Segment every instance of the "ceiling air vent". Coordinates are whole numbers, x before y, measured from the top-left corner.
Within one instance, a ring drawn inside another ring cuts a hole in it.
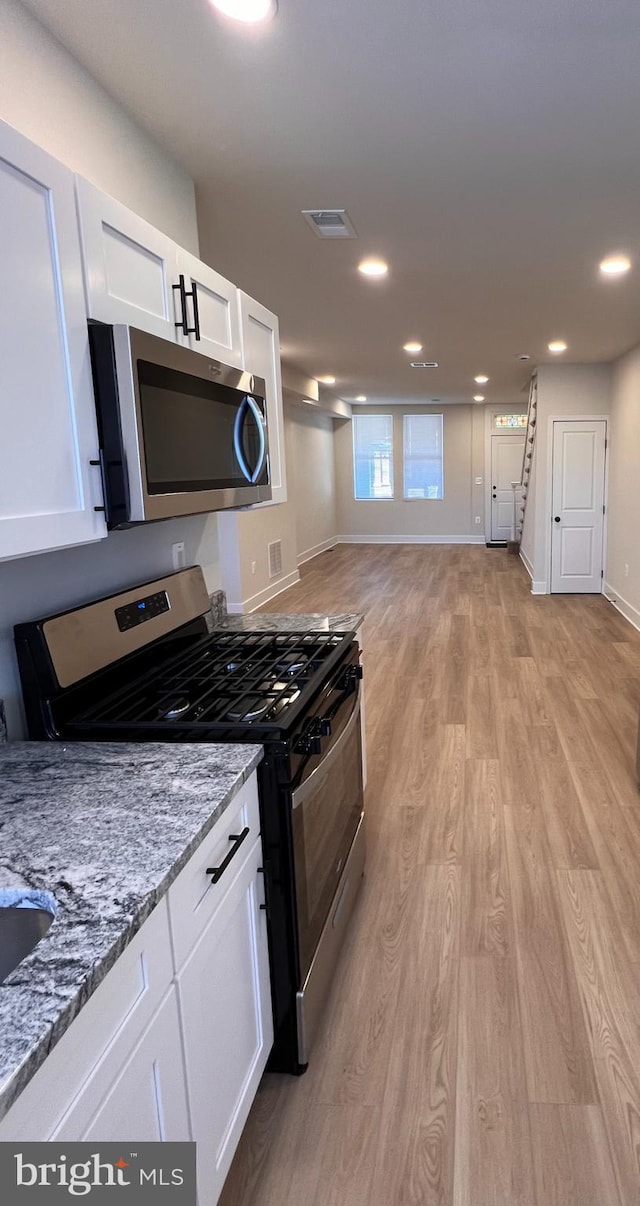
[[[282,545],[280,539],[268,544],[269,577],[273,578],[282,573]]]
[[[351,221],[345,209],[324,209],[320,210],[306,210],[302,211],[304,219],[318,237],[327,239],[354,238],[358,237]]]
[[[410,367],[417,369],[437,369],[439,366],[438,362],[418,361],[410,362]]]

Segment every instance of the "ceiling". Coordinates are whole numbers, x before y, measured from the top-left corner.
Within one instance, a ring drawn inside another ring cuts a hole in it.
[[[366,394],[370,401],[468,401],[477,390],[472,376],[485,371],[491,380],[482,391],[489,402],[517,401],[533,364],[555,360],[545,349],[549,339],[566,339],[565,361],[610,360],[640,341],[640,10],[637,0],[373,0],[282,0],[275,21],[252,29],[219,17],[204,0],[27,0],[26,5],[185,167],[197,182],[202,257],[279,315],[283,353],[312,375],[333,374],[341,397]],[[334,242],[319,240],[304,222],[301,209],[346,206],[359,238]],[[596,265],[605,254],[621,249],[631,255],[636,268],[621,281],[600,280]],[[355,267],[368,252],[383,255],[391,267],[386,281],[366,282]],[[413,337],[424,344],[423,358],[439,361],[438,370],[411,370],[401,344]],[[528,366],[516,357],[529,352]]]

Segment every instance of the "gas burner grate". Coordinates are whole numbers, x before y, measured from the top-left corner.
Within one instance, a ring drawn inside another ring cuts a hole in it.
[[[223,725],[279,725],[321,678],[326,662],[339,655],[339,646],[350,637],[350,633],[309,631],[304,633],[216,632],[199,638],[196,645],[167,659],[82,711],[70,721],[77,728],[176,728]]]

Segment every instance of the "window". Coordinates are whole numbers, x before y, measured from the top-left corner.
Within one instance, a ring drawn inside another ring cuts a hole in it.
[[[389,415],[356,415],[353,419],[354,491],[356,500],[393,499],[393,417]]]
[[[515,429],[526,428],[528,422],[526,413],[518,413],[516,414],[498,414],[494,415],[494,426],[498,429]]]
[[[408,500],[415,499],[443,499],[443,414],[404,415],[404,498]]]

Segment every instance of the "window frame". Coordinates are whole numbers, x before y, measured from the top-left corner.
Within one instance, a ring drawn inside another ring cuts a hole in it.
[[[352,461],[353,483],[353,497],[355,502],[388,502],[395,501],[395,468],[394,464],[395,442],[394,417],[393,413],[368,413],[355,413],[352,418]],[[356,450],[358,421],[369,418],[384,419],[390,420],[390,440],[389,467],[390,485],[391,493],[387,496],[372,496],[362,497],[357,495],[357,478],[356,469],[357,455]]]
[[[444,444],[444,412],[418,411],[417,413],[405,412],[403,416],[402,462],[403,468],[403,501],[411,503],[418,502],[424,503],[443,502],[445,498],[445,467]],[[419,496],[407,496],[407,461],[406,442],[408,425],[407,420],[426,417],[431,418],[439,418],[440,422],[441,444],[440,462],[442,489],[441,495],[437,497]]]

